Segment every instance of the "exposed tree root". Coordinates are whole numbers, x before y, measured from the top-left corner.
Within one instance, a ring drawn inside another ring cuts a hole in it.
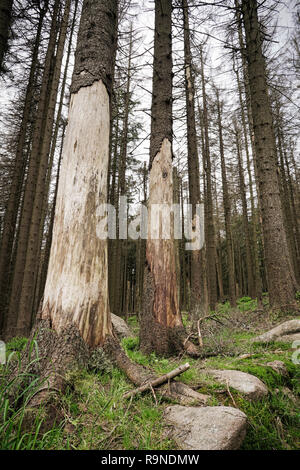
[[[67,384],[66,376],[68,371],[80,366],[83,367],[88,363],[89,352],[76,327],[72,325],[67,326],[59,335],[51,328],[49,321],[41,320],[33,330],[25,350],[22,355],[20,363],[12,364],[11,369],[10,380],[14,380],[9,397],[11,403],[15,403],[16,397],[20,396],[20,391],[24,390],[30,383],[38,378],[39,380],[35,387],[35,391],[27,403],[28,410],[25,421],[29,428],[31,423],[35,418],[38,410],[42,404],[45,408],[45,412],[47,427],[51,427],[55,420],[59,418],[59,410],[55,404],[59,395],[65,391]]]
[[[120,368],[135,385],[140,386],[145,383],[157,379],[156,375],[144,367],[134,363],[129,359],[120,345],[113,337],[108,337],[104,346],[104,349],[109,358],[114,362],[116,366]],[[206,404],[208,397],[207,395],[199,394],[183,383],[172,381],[163,385],[157,389],[157,392],[164,397],[175,401],[182,405],[189,405],[193,403]]]
[[[28,410],[26,422],[29,427],[36,416],[38,411],[43,405],[46,418],[43,429],[51,427],[55,421],[59,421],[60,415],[58,400],[61,394],[65,392],[68,383],[67,376],[69,372],[79,367],[87,367],[90,354],[75,325],[68,325],[59,335],[54,331],[48,321],[43,320],[38,323],[31,336],[25,351],[22,356],[21,362],[12,367],[10,380],[14,379],[15,383],[10,396],[11,402],[15,402],[15,396],[19,395],[19,391],[24,389],[30,382],[38,377],[40,379],[35,392],[28,402]],[[138,386],[154,380],[158,377],[150,370],[131,361],[127,356],[116,338],[110,336],[106,339],[103,349],[108,358],[127,375],[128,379],[134,384]],[[164,397],[175,401],[184,406],[192,403],[206,404],[208,397],[198,393],[183,383],[170,381],[159,387],[155,392]]]

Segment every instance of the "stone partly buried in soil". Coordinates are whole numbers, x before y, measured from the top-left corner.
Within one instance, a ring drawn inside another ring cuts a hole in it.
[[[124,339],[122,338],[133,337],[133,333],[130,328],[127,324],[122,318],[117,316],[118,315],[111,314],[111,318],[114,332],[115,332],[119,340]]]
[[[246,435],[247,421],[246,414],[235,408],[221,406],[211,407],[187,407],[176,405],[167,407],[164,413],[165,421],[168,427],[167,435],[174,440],[180,449],[185,450],[235,450],[239,449]]]
[[[218,382],[222,384],[227,385],[232,388],[242,393],[247,396],[251,400],[257,400],[262,398],[268,395],[268,390],[264,383],[261,380],[254,376],[240,371],[232,370],[209,370],[211,369],[205,371],[205,373],[211,376]]]
[[[267,366],[271,368],[277,373],[282,376],[286,377],[289,375],[288,372],[288,371],[284,363],[284,362],[277,360],[274,361],[266,363],[266,367]]]

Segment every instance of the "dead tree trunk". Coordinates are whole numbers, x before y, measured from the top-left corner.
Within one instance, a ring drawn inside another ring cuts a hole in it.
[[[165,218],[161,219],[161,215],[155,214],[155,207],[160,207],[170,211],[173,201],[172,139],[172,4],[167,0],[155,0],[154,74],[153,79],[152,119],[150,147],[150,174],[148,210],[148,235],[146,253],[146,264],[144,279],[144,295],[141,319],[140,340],[141,349],[146,353],[155,352],[161,355],[169,355],[182,349],[185,338],[185,333],[179,308],[179,304],[176,271],[174,234],[171,226],[167,233],[163,234]]]
[[[107,203],[107,181],[110,123],[110,103],[112,68],[110,52],[116,37],[117,0],[108,3],[104,1],[84,1],[77,46],[68,124],[64,143],[63,156],[57,198],[56,218],[54,226],[52,245],[42,311],[42,318],[50,320],[53,328],[59,333],[69,322],[77,327],[84,341],[89,347],[94,348],[104,343],[106,336],[111,334],[111,323],[109,313],[107,263],[107,240],[99,239],[100,206]]]
[[[41,230],[41,226],[46,188],[46,181],[53,128],[56,104],[62,64],[64,49],[66,38],[71,5],[71,0],[66,0],[57,46],[53,79],[49,97],[48,107],[46,111],[46,117],[45,130],[41,147],[38,156],[38,167],[35,191],[29,230],[22,286],[19,303],[19,307],[17,325],[17,334],[21,336],[27,336],[31,330],[35,287],[39,262],[39,253]]]

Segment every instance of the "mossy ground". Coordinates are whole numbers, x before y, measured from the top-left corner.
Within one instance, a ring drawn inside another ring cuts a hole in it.
[[[247,450],[266,449],[300,449],[300,415],[299,411],[300,373],[299,365],[293,363],[291,345],[283,343],[259,344],[250,341],[259,332],[271,327],[273,323],[286,320],[279,312],[257,312],[255,301],[243,298],[239,301],[237,309],[233,310],[227,304],[219,305],[216,318],[205,322],[202,333],[204,340],[203,354],[209,357],[197,360],[183,357],[169,358],[160,358],[153,354],[146,356],[139,351],[137,316],[130,317],[129,322],[136,336],[122,341],[122,346],[133,361],[148,367],[160,375],[170,371],[186,361],[190,363],[190,369],[177,378],[202,393],[210,394],[210,406],[226,405],[236,406],[247,414],[249,423],[247,435],[242,448]],[[27,390],[20,392],[26,397],[24,406],[8,404],[7,395],[10,384],[5,381],[5,368],[0,369],[0,415],[0,449],[71,449],[86,450],[90,449],[145,450],[175,450],[177,445],[165,436],[162,415],[167,402],[151,392],[136,396],[132,399],[124,399],[124,393],[134,388],[123,372],[108,364],[99,371],[95,368],[69,373],[67,393],[59,398],[58,405],[63,413],[63,420],[51,430],[44,434],[40,432],[43,419],[42,408],[31,431],[24,432],[22,425],[24,418],[26,400],[35,393],[37,382],[33,379]],[[204,373],[206,368],[233,369],[250,373],[261,379],[267,386],[270,392],[268,397],[257,402],[251,402],[234,390],[221,385]],[[283,377],[265,364],[275,360],[283,361],[288,371],[288,377]],[[8,357],[14,351],[21,351],[26,343],[26,339],[16,338],[8,344]],[[186,313],[183,319],[187,327],[192,326]]]

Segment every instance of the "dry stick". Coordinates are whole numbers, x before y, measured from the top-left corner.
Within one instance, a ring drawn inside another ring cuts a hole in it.
[[[187,362],[186,364],[180,366],[174,370],[152,381],[149,381],[143,385],[131,391],[124,394],[124,398],[127,398],[143,392],[150,388],[151,390],[154,387],[164,384],[165,382],[169,382],[172,379],[186,371],[190,368],[190,366]]]
[[[201,319],[200,319],[197,324],[198,330],[198,335],[199,345],[201,349],[203,346],[203,341],[201,332],[200,327],[200,325]]]
[[[232,401],[235,408],[238,408],[234,399],[230,391],[229,386],[229,380],[227,379],[226,383],[227,391]]]

